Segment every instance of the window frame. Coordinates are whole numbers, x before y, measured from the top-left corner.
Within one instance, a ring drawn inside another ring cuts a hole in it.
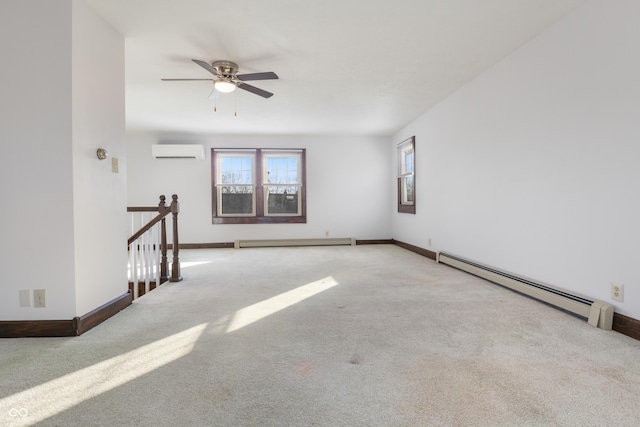
[[[302,185],[302,173],[303,169],[302,162],[302,153],[299,151],[287,150],[274,150],[264,149],[262,154],[263,166],[262,188],[264,205],[263,210],[264,216],[271,217],[277,217],[298,216],[302,215],[301,191]],[[298,187],[296,195],[298,197],[297,210],[296,215],[293,215],[285,213],[268,213],[269,195],[269,187]],[[296,183],[269,183],[269,179],[268,160],[271,158],[290,158],[294,156],[297,160],[296,177]]]
[[[306,149],[288,148],[253,148],[249,149],[219,148],[211,148],[211,176],[212,224],[258,224],[281,223],[306,223]],[[219,154],[244,154],[248,152],[254,152],[253,173],[254,188],[253,195],[254,211],[255,215],[248,216],[244,214],[218,214],[218,207],[221,195],[218,184],[218,164]],[[299,157],[299,169],[298,174],[300,181],[298,205],[299,215],[281,214],[267,214],[267,198],[268,184],[265,179],[266,160],[271,153],[280,155],[293,154]]]
[[[397,174],[397,204],[399,213],[403,213],[416,214],[416,164],[415,135],[397,144],[397,163],[398,167]],[[406,162],[406,155],[409,151],[413,153],[410,171],[407,171]],[[408,178],[411,178],[413,183],[411,190],[411,201],[409,201],[408,193],[406,191]]]
[[[257,191],[255,174],[256,166],[256,157],[255,150],[239,150],[231,152],[227,152],[227,158],[240,157],[251,157],[251,170],[252,176],[251,183],[236,184],[224,182],[218,182],[221,177],[222,170],[217,168],[215,180],[216,190],[225,187],[252,187],[252,195]],[[252,196],[252,206],[251,213],[241,214],[238,213],[234,214],[226,214],[217,211],[217,207],[221,206],[222,202],[222,191],[215,191],[216,198],[216,214],[220,217],[255,217],[257,212],[256,205],[256,197]]]

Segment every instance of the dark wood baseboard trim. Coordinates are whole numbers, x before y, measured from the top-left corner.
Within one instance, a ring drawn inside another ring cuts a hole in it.
[[[436,252],[406,243],[392,239],[392,243],[403,248],[413,252],[431,259],[436,261]]]
[[[77,335],[80,335],[101,323],[119,312],[125,308],[132,304],[133,298],[131,293],[128,292],[114,299],[86,314],[77,318]]]
[[[0,321],[0,338],[46,337],[65,337],[77,335],[77,318],[69,320],[50,320]]]
[[[63,337],[78,336],[106,320],[128,306],[132,303],[132,294],[128,292],[124,294],[80,317],[76,317],[70,320],[38,320],[16,321],[0,321],[0,338],[46,337]]]
[[[391,239],[372,239],[368,240],[356,240],[356,245],[363,245],[382,244],[393,244],[393,240]]]
[[[628,336],[637,340],[640,340],[640,320],[635,319],[618,313],[614,313],[612,329],[618,332]]]

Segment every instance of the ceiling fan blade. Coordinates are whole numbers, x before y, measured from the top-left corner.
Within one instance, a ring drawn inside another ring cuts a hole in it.
[[[259,73],[255,73],[236,75],[237,78],[242,81],[264,80],[273,79],[278,79],[278,76],[273,72],[263,72]]]
[[[273,96],[273,93],[263,90],[254,86],[249,85],[241,82],[237,84],[238,88],[242,89],[263,97],[266,98]]]
[[[169,79],[163,78],[162,81],[212,81],[215,79]]]
[[[215,69],[209,64],[205,62],[200,60],[192,59],[192,61],[199,65],[214,75],[218,76],[217,75],[217,73]]]

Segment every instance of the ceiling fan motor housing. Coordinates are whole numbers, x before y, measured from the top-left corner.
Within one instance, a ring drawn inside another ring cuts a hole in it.
[[[239,68],[237,64],[233,62],[229,61],[222,60],[220,61],[216,61],[212,62],[211,66],[216,70],[218,74],[225,77],[230,78],[234,77],[237,73]]]

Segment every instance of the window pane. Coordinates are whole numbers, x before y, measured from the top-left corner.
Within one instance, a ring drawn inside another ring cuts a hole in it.
[[[223,215],[236,214],[253,214],[253,186],[225,186],[220,188],[221,192],[221,212]]]
[[[269,157],[267,161],[267,183],[278,184],[294,184],[298,183],[298,157],[277,157]]]
[[[227,171],[231,169],[231,158],[227,157],[222,157],[221,160],[221,168],[223,171]]]
[[[251,170],[252,168],[251,159],[252,161],[251,157],[242,157],[242,167],[241,165],[242,170]]]
[[[273,183],[278,183],[279,180],[278,173],[276,170],[272,170],[268,172],[268,182],[266,182],[270,184]]]
[[[241,170],[242,168],[242,159],[237,157],[233,157],[232,159],[231,168],[233,170]]]
[[[252,156],[228,156],[220,155],[220,183],[225,184],[253,184],[252,165]]]
[[[402,198],[404,203],[411,204],[414,202],[414,191],[413,193],[414,177],[412,176],[408,176],[402,179],[404,180],[403,191],[404,193]]]
[[[276,214],[299,215],[298,208],[298,196],[297,187],[277,186],[268,186],[267,197],[267,214]]]
[[[413,151],[407,151],[409,152],[405,152],[405,173],[409,173],[413,172]]]
[[[294,184],[298,183],[298,157],[270,157],[267,161],[267,182],[271,184]]]

